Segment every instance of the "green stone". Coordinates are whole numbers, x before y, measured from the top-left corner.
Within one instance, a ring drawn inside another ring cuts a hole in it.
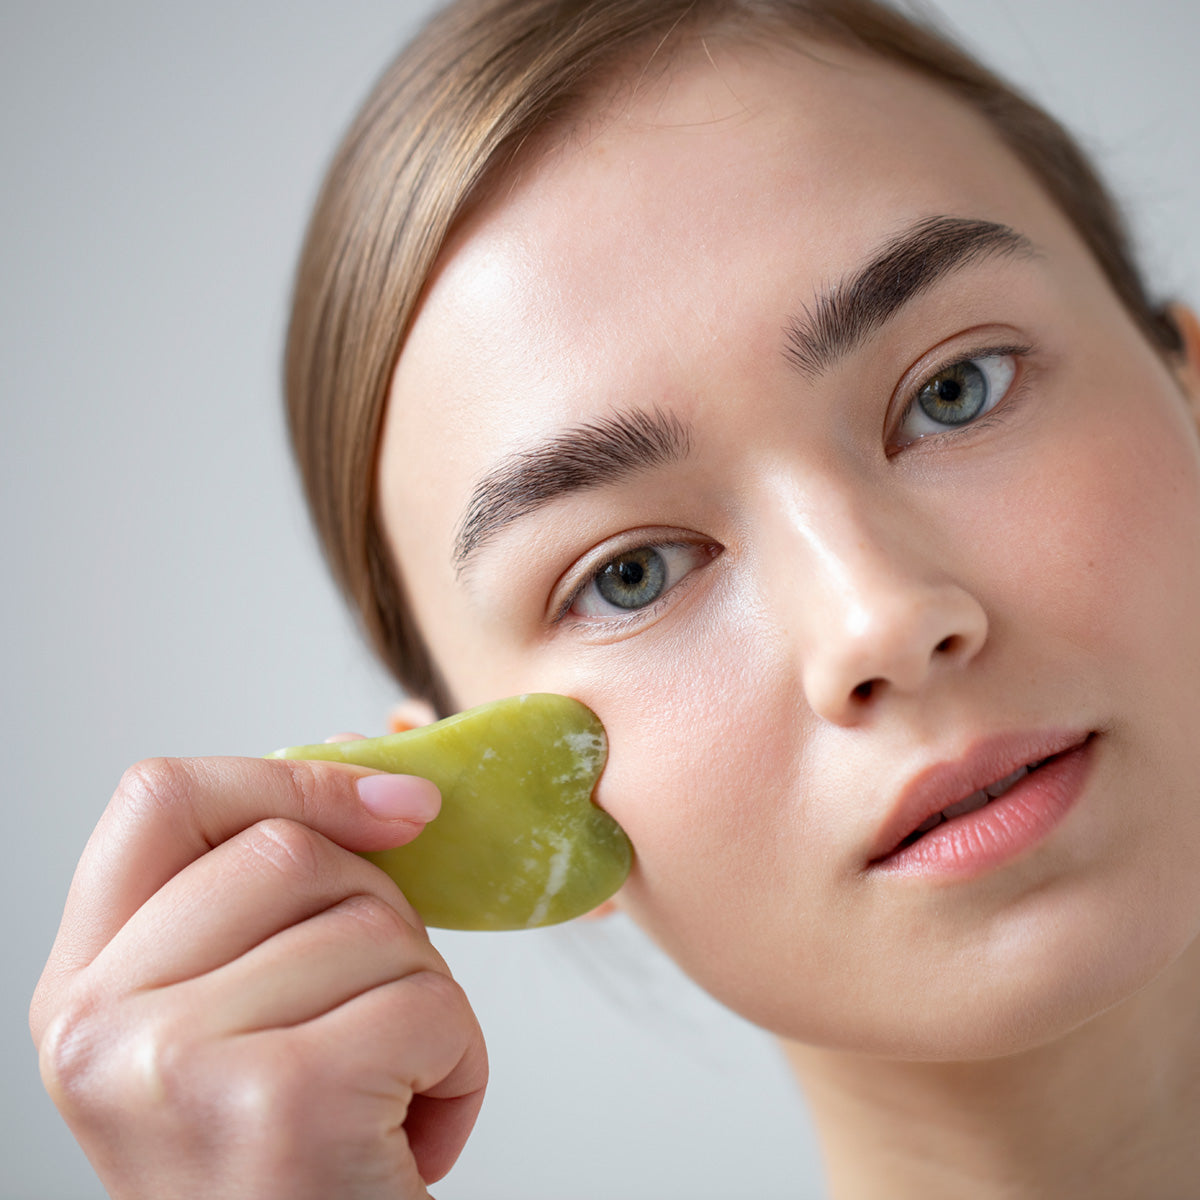
[[[394,879],[428,926],[464,930],[504,930],[548,926],[591,911],[617,891],[631,868],[631,843],[614,820],[592,802],[592,791],[606,761],[607,743],[603,725],[585,705],[564,696],[529,693],[479,706],[431,725],[378,738],[282,749],[267,757],[335,761],[428,778],[442,790],[441,814],[409,845],[364,855]]]

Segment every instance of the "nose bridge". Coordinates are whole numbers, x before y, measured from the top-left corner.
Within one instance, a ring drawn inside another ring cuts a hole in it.
[[[890,492],[886,496],[815,481],[803,488],[783,488],[779,533],[784,542],[771,556],[784,566],[781,602],[787,609],[801,659],[804,690],[814,713],[842,725],[860,719],[867,706],[882,703],[889,693],[916,695],[943,669],[969,662],[987,641],[987,617],[978,599],[955,576],[949,546],[939,546],[937,534]]]

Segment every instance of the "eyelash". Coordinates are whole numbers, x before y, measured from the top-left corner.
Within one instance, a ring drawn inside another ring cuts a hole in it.
[[[1023,377],[1026,361],[1035,350],[1030,344],[1003,344],[981,347],[954,356],[928,370],[910,387],[898,417],[892,424],[892,431],[887,440],[887,452],[890,457],[923,441],[972,434],[991,427],[1003,418],[1005,411],[1023,394],[1025,381]],[[896,433],[916,407],[922,390],[936,377],[957,367],[984,360],[1010,357],[1016,360],[1016,371],[1000,399],[992,409],[978,419],[964,423],[959,429],[949,428],[921,435],[906,442],[897,444],[894,439]]]
[[[579,580],[552,612],[550,620],[553,625],[567,624],[573,608],[588,588],[594,584],[608,565],[625,556],[631,555],[640,550],[690,549],[707,554],[709,561],[715,559],[723,549],[715,543],[668,537],[659,540],[634,538],[624,545],[603,547],[601,555],[589,556],[590,560]],[[644,607],[630,610],[629,615],[577,616],[573,622],[580,625],[601,626],[606,633],[617,633],[648,620],[677,598],[676,593],[687,584],[688,578],[708,563],[702,563],[685,572],[677,581],[665,589],[660,596]]]

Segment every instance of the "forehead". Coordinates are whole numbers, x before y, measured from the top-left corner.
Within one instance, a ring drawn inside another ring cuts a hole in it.
[[[932,83],[879,60],[824,46],[807,52],[727,47],[716,56],[685,53],[644,92],[609,103],[514,178],[504,181],[452,239],[428,288],[397,371],[397,391],[420,378],[424,395],[435,382],[439,410],[453,419],[464,406],[479,420],[478,390],[501,378],[524,398],[548,385],[563,399],[571,390],[571,378],[543,379],[548,350],[569,348],[578,367],[587,371],[589,357],[606,355],[610,336],[624,336],[634,357],[682,312],[715,336],[732,324],[731,305],[763,301],[775,275],[786,277],[788,310],[808,300],[806,289],[827,284],[912,220],[939,212],[1017,223],[1036,188],[979,116]],[[515,444],[522,436],[515,411],[497,411],[494,433]],[[459,348],[450,378],[441,357],[451,343]],[[775,244],[775,261],[763,261],[763,252]]]
[[[425,533],[446,547],[471,485],[496,459],[555,429],[632,405],[699,403],[712,381],[715,363],[778,356],[782,322],[915,220],[941,213],[1011,224],[1044,244],[1046,227],[1065,223],[980,117],[933,83],[875,58],[828,47],[776,51],[729,45],[681,55],[650,84],[605,105],[508,180],[458,230],[440,261],[397,368],[385,434],[380,486],[384,515],[419,501],[428,511]],[[437,445],[435,461],[397,448]]]

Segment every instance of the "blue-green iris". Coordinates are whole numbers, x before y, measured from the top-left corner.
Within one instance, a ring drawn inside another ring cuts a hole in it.
[[[596,589],[606,601],[618,607],[633,610],[652,604],[663,592],[667,581],[667,565],[662,555],[655,548],[647,547],[632,550],[611,561],[600,571],[595,580]]]
[[[931,378],[918,392],[917,401],[923,413],[932,420],[945,425],[962,425],[976,418],[987,403],[989,395],[989,384],[986,376],[975,361],[966,361],[949,366]]]

